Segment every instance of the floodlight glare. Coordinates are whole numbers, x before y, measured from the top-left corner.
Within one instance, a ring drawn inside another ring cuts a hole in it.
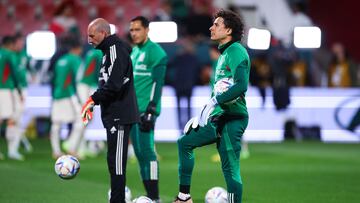
[[[320,28],[316,27],[295,27],[294,30],[294,43],[295,47],[300,48],[319,48],[321,45],[321,32]]]
[[[36,31],[34,32],[29,34],[26,38],[26,50],[28,55],[33,58],[39,60],[47,60],[51,58],[54,54],[56,49],[56,40],[55,35],[53,32],[47,31]]]
[[[270,44],[270,40],[271,36],[270,31],[269,31],[265,29],[250,28],[249,31],[248,35],[248,39],[247,44],[249,48],[254,49],[262,50],[266,50],[269,48]]]
[[[175,22],[169,21],[165,21],[163,22],[151,22],[149,25],[149,37],[152,41],[157,42],[175,42],[177,39],[177,25]]]

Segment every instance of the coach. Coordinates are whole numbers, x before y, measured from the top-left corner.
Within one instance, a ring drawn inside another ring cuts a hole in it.
[[[131,51],[131,47],[124,43],[115,35],[110,35],[110,25],[105,19],[99,18],[92,21],[88,27],[88,42],[96,48],[103,52],[103,58],[99,76],[99,81],[98,88],[94,94],[90,96],[84,105],[82,111],[82,116],[85,126],[92,117],[92,109],[94,105],[100,105],[102,121],[107,133],[107,143],[108,147],[107,158],[107,163],[111,178],[111,188],[110,203],[125,203],[125,197],[126,167],[129,132],[133,124],[139,122],[139,116],[135,94],[133,79],[133,74],[132,63],[129,55]]]

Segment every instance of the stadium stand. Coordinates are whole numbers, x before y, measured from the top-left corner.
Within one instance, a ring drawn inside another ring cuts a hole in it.
[[[81,0],[76,2],[76,11],[75,15],[80,27],[81,33],[85,34],[89,22],[96,17],[101,17],[105,18],[114,24],[118,26],[118,30],[119,34],[124,34],[129,20],[136,15],[143,15],[151,18],[160,4],[160,0],[141,0],[135,1],[127,0],[123,1],[119,0],[106,0],[102,1],[94,0]],[[48,25],[52,18],[56,7],[62,1],[35,0],[22,0],[12,1],[2,0],[0,3],[0,24],[7,29],[0,29],[0,36],[20,31],[25,34],[27,34],[36,30],[43,30],[48,28]]]

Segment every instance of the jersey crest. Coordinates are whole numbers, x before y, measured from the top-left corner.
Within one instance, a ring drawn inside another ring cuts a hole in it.
[[[138,62],[143,62],[145,58],[146,54],[144,51],[143,54],[142,52],[138,58]]]
[[[224,76],[225,74],[225,70],[222,69],[218,70],[220,69],[216,70],[216,75],[219,76]]]

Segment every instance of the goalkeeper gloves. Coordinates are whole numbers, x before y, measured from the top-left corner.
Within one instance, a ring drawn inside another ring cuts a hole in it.
[[[150,132],[150,130],[154,129],[155,124],[155,120],[156,104],[152,102],[150,102],[147,107],[145,113],[141,114],[140,119],[140,124],[139,126],[141,131],[146,132]]]
[[[218,103],[215,97],[212,97],[208,102],[202,109],[200,112],[199,119],[199,126],[202,127],[208,124],[208,119],[210,115],[214,109],[215,107]]]
[[[93,117],[93,108],[95,104],[92,98],[90,96],[87,101],[85,103],[82,108],[81,115],[83,124],[86,126],[88,123]]]
[[[196,132],[199,128],[199,121],[198,117],[194,117],[190,119],[186,124],[184,128],[183,133],[186,135],[190,133],[190,131],[194,129]]]

